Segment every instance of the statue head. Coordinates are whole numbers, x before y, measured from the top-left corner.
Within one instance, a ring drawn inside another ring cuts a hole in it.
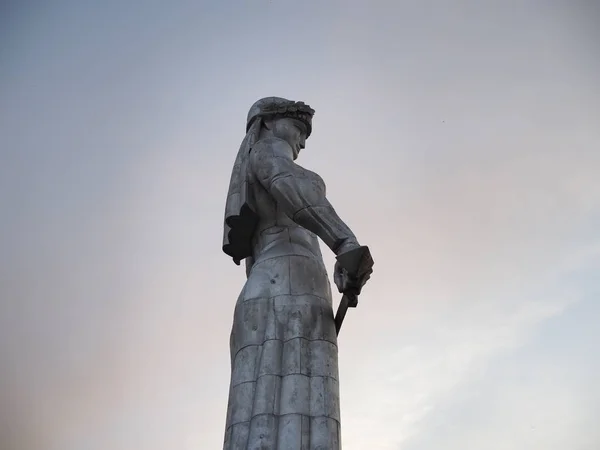
[[[255,102],[248,113],[246,130],[249,131],[252,126],[258,119],[261,123],[260,127],[266,129],[267,134],[285,140],[292,148],[295,159],[300,151],[305,145],[305,141],[311,133],[312,129],[312,118],[314,111],[311,107],[301,102],[296,102],[278,97],[266,97]]]

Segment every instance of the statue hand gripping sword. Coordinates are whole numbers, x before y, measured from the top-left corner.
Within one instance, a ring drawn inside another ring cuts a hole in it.
[[[334,281],[339,290],[343,295],[338,308],[335,318],[336,333],[339,335],[340,330],[348,308],[357,308],[358,298],[362,288],[373,272],[372,268],[374,263],[370,252],[368,246],[361,246],[338,255],[334,274]]]

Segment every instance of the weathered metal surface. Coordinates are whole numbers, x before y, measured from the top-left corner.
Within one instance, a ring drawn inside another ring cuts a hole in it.
[[[228,197],[224,249],[235,261],[250,247],[252,255],[246,255],[247,281],[236,303],[230,343],[232,367],[224,450],[276,449],[284,450],[339,450],[341,443],[337,336],[332,305],[332,293],[319,246],[318,237],[338,255],[360,248],[356,238],[327,200],[324,181],[316,174],[301,167],[294,162],[304,145],[312,116],[299,116],[296,103],[277,98],[258,101],[249,113],[248,134],[258,130],[258,135],[242,144],[232,176],[233,197]],[[341,267],[335,279],[339,292],[357,290],[365,284]],[[279,113],[262,116],[262,109]],[[231,219],[245,215],[257,220]],[[304,105],[300,112],[312,111]],[[252,212],[241,210],[246,205]]]

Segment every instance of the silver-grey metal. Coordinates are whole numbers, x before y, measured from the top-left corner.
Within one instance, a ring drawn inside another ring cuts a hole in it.
[[[257,450],[261,449],[298,450],[337,450],[341,447],[337,334],[333,314],[331,289],[319,245],[318,237],[339,257],[360,247],[352,231],[339,217],[327,199],[325,185],[320,176],[294,163],[312,130],[313,110],[306,104],[270,96],[255,103],[248,114],[246,133],[234,165],[226,206],[223,250],[238,264],[245,258],[247,280],[237,300],[230,341],[231,361],[231,377],[224,446],[224,450]],[[336,263],[334,280],[339,291],[358,293],[371,274],[372,258],[358,275]]]
[[[336,330],[338,336],[347,311],[349,307],[355,308],[358,304],[358,298],[362,285],[369,279],[372,272],[373,262],[369,249],[364,245],[341,254],[336,257],[338,266],[345,271],[345,275],[349,276],[362,280],[361,284],[355,284],[355,286],[349,286],[345,289],[336,314],[334,319]],[[343,272],[338,271],[335,276],[342,276]],[[340,283],[336,279],[336,285]]]

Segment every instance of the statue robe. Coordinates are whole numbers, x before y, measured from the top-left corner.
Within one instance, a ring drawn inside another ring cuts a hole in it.
[[[236,303],[230,345],[232,366],[224,450],[340,450],[341,443],[337,337],[335,329],[331,290],[318,242],[318,235],[334,252],[342,243],[356,240],[350,230],[339,218],[325,197],[325,185],[319,176],[294,164],[289,144],[276,138],[267,138],[256,143],[248,157],[246,179],[255,210],[257,221],[252,237],[252,252],[247,281]]]

